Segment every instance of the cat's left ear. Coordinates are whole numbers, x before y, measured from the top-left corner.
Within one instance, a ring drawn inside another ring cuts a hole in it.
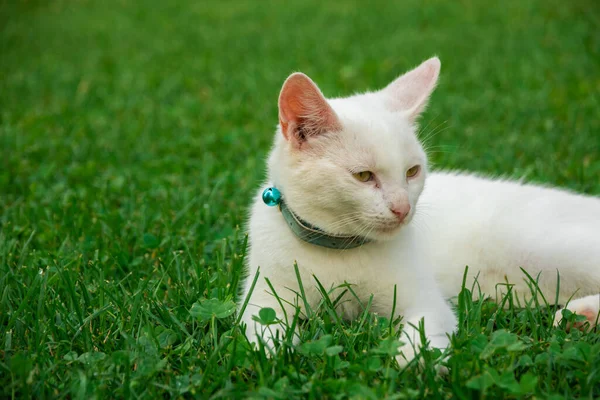
[[[386,102],[389,108],[395,111],[401,112],[407,116],[413,122],[425,108],[428,100],[437,83],[441,66],[440,58],[434,57],[427,60],[417,67],[399,77],[380,92],[386,97]]]

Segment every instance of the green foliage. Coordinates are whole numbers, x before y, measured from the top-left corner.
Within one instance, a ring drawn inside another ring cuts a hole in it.
[[[276,315],[276,311],[271,308],[263,308],[259,310],[258,316],[253,316],[253,319],[263,325],[268,325],[273,324],[277,322]]]
[[[472,301],[469,287],[458,298],[459,327],[448,355],[430,350],[407,370],[399,369],[394,359],[400,338],[398,322],[369,313],[370,301],[356,321],[342,321],[336,312],[339,299],[320,286],[324,301],[302,322],[290,315],[287,330],[273,348],[252,348],[236,324],[236,311],[247,242],[243,232],[247,207],[261,178],[277,117],[276,100],[281,83],[290,72],[300,70],[314,78],[329,97],[383,86],[402,72],[436,53],[443,60],[441,83],[422,122],[422,136],[435,166],[522,177],[593,194],[600,194],[600,67],[600,27],[596,1],[447,2],[442,0],[389,2],[189,2],[65,1],[0,1],[0,398],[240,397],[245,398],[600,398],[600,334],[552,327],[552,293],[545,293],[549,309],[532,302],[519,309],[509,297],[504,308],[488,301]],[[262,309],[256,317],[264,329],[275,328],[274,310]],[[436,374],[440,362],[450,370],[447,376]],[[297,327],[300,343],[291,340]],[[564,313],[571,322],[579,317]]]
[[[204,299],[197,303],[193,304],[190,310],[190,314],[200,320],[210,320],[213,318],[223,319],[233,314],[236,309],[236,305],[232,300],[223,301],[213,298],[211,299]]]

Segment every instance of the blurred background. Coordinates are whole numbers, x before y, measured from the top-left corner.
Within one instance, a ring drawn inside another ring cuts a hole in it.
[[[0,183],[4,201],[20,199],[32,205],[53,204],[52,214],[40,215],[42,208],[30,212],[37,217],[11,221],[42,236],[47,229],[41,223],[63,225],[66,216],[101,221],[126,205],[138,210],[125,211],[130,225],[140,215],[148,215],[145,225],[163,225],[152,219],[189,208],[176,227],[201,234],[203,241],[230,234],[233,227],[242,222],[248,197],[263,175],[263,158],[268,149],[277,120],[276,99],[283,80],[293,71],[306,72],[331,97],[382,87],[401,73],[435,54],[442,59],[442,79],[421,126],[430,134],[431,159],[437,167],[475,170],[487,173],[516,175],[591,192],[598,191],[600,127],[599,115],[600,65],[599,7],[595,1],[558,2],[512,1],[497,3],[470,1],[334,2],[226,2],[92,1],[20,1],[3,3],[0,69],[2,156]],[[85,224],[86,232],[77,232],[72,239],[101,229],[98,223]],[[199,233],[195,223],[206,226]]]
[[[37,350],[60,361],[68,351],[83,351],[93,343],[107,353],[120,348],[117,340],[97,344],[93,336],[72,338],[81,323],[69,323],[77,309],[81,319],[104,306],[99,293],[111,293],[116,304],[129,302],[141,279],[164,276],[142,292],[158,294],[165,307],[183,320],[191,303],[201,296],[223,296],[224,287],[231,294],[229,261],[240,248],[247,206],[264,174],[264,163],[277,121],[277,97],[282,83],[289,73],[300,70],[313,78],[329,98],[379,88],[434,54],[442,59],[441,81],[422,120],[422,134],[428,137],[431,161],[437,167],[519,177],[600,195],[600,7],[595,0],[558,1],[512,0],[502,2],[425,0],[383,1],[181,1],[18,0],[0,2],[0,294],[0,323],[12,335],[10,348],[27,358]],[[42,272],[49,274],[43,308],[23,309],[12,319]],[[31,321],[55,321],[58,312],[64,324],[53,327],[54,343],[47,351],[43,334],[33,345]],[[51,278],[61,271],[70,274],[69,280]],[[116,320],[129,316],[115,311]],[[57,344],[62,336],[70,345]]]

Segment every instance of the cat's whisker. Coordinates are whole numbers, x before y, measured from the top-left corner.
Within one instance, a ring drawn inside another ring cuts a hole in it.
[[[415,218],[417,215],[426,217],[430,217],[429,216],[426,212],[422,211],[417,211],[413,217],[413,219],[410,223],[418,230],[425,233],[431,232],[431,228],[430,227],[427,223],[428,218]]]
[[[418,130],[417,135],[419,138],[426,132],[430,125],[440,117],[440,115],[437,115],[429,120],[429,122],[424,127],[420,127]],[[441,122],[441,124],[443,124],[447,122],[447,120]],[[434,130],[435,128],[431,129]]]
[[[433,204],[425,202],[419,202],[416,208],[415,213],[415,214],[420,212],[422,210],[434,209],[435,208]]]
[[[342,242],[342,246],[339,248],[342,250],[347,250],[349,245],[351,244],[352,238],[347,238]],[[363,236],[361,235],[364,230],[364,224],[357,232],[354,236]],[[358,221],[359,220],[355,221],[358,222]]]
[[[457,145],[437,145],[433,146],[424,146],[423,148],[428,154],[431,150],[440,149],[451,151],[449,150],[454,151],[460,147]],[[440,150],[435,150],[438,151]]]
[[[425,127],[420,127],[417,132],[417,137],[421,139],[422,135],[427,131],[427,129],[431,124],[437,117],[434,117],[428,121],[427,125],[423,126]],[[425,138],[424,138],[421,140],[425,140]]]
[[[448,122],[448,120],[444,120],[434,127],[429,131],[427,133],[424,139],[427,139],[431,136],[429,135],[434,135],[438,133],[440,129],[440,127],[443,127],[445,129],[449,126],[445,126]],[[424,134],[425,132],[425,130],[424,130],[420,133]]]
[[[355,215],[360,215],[360,212],[356,212],[354,213],[348,213],[346,217],[340,220],[328,227],[328,231],[333,231],[341,229],[351,224],[360,221]],[[317,239],[322,237],[329,236],[324,232],[316,232],[316,231],[306,236],[311,239]]]
[[[425,153],[428,154],[440,152],[440,151],[435,149],[447,149],[448,151],[452,150],[453,151],[457,151],[455,150],[460,148],[456,144],[455,146],[451,145],[432,145],[429,143],[424,143],[423,142],[422,147]],[[434,150],[436,151],[431,151]]]
[[[330,231],[335,231],[339,229],[341,229],[353,223],[361,221],[357,217],[357,216],[352,215],[354,216],[343,217],[339,220],[332,224],[328,226],[327,225],[327,230]],[[357,213],[358,216],[362,213]]]
[[[347,239],[344,243],[343,241],[342,249],[347,250],[350,243],[350,239]],[[355,236],[362,236],[362,233],[366,231],[365,227],[369,226],[365,224],[362,227],[358,232],[359,233]],[[370,233],[370,232],[371,231],[367,232]],[[364,237],[366,237],[365,235]],[[362,247],[361,248],[362,250]]]
[[[440,133],[445,131],[445,130],[449,129],[449,126],[444,126],[449,121],[445,120],[447,121],[443,121],[432,129],[432,130],[428,132],[421,138],[421,135],[424,133],[419,133],[419,137],[422,144],[425,145],[434,137]]]
[[[429,157],[433,154],[451,154],[456,153],[456,150],[460,147],[456,146],[433,146],[431,147],[423,147],[423,149],[428,156]],[[432,161],[429,165],[433,165]],[[437,149],[443,149],[441,150],[435,150]]]

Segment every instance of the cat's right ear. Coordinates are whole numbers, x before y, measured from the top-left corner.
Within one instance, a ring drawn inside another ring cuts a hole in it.
[[[292,143],[295,147],[299,148],[310,138],[323,133],[341,130],[341,125],[337,116],[315,83],[307,76],[301,73],[294,73],[287,78],[283,85],[279,98],[279,120],[282,132],[285,138]]]

